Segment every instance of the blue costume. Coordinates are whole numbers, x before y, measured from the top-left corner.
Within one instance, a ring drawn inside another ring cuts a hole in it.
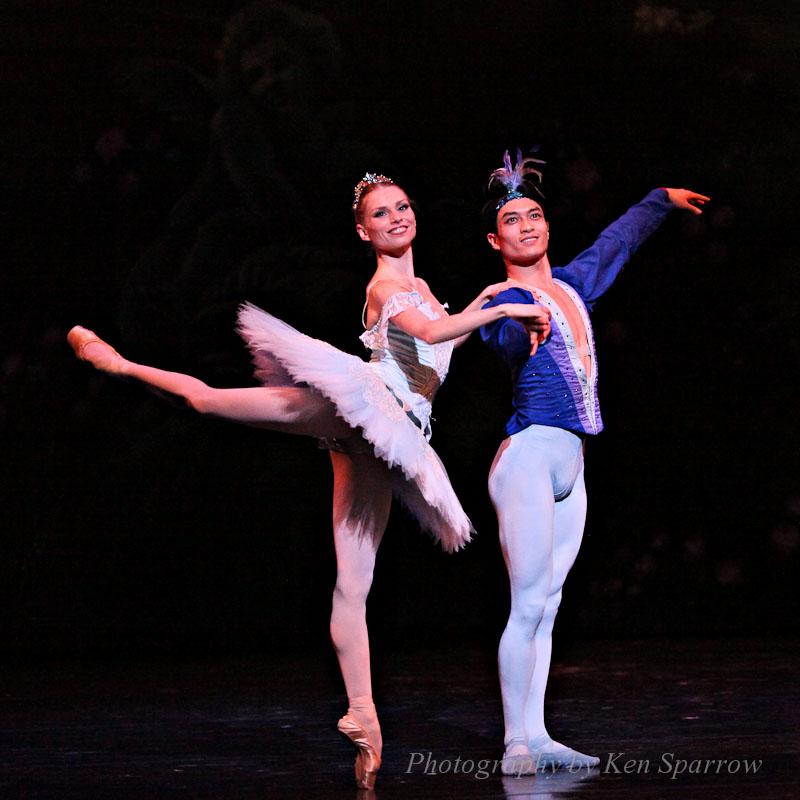
[[[513,774],[532,758],[536,768],[594,766],[599,761],[552,740],[544,723],[544,698],[550,663],[553,623],[560,604],[563,584],[578,552],[582,540],[586,511],[583,452],[585,436],[597,434],[603,427],[597,396],[597,374],[594,339],[588,315],[597,299],[610,287],[631,255],[675,207],[664,188],[652,191],[602,233],[595,243],[565,267],[551,269],[553,280],[575,307],[586,331],[585,343],[571,329],[563,309],[541,287],[511,288],[499,293],[489,305],[511,302],[546,305],[551,311],[551,333],[531,357],[531,337],[520,323],[507,317],[481,328],[481,336],[509,364],[513,379],[513,413],[507,425],[508,437],[501,443],[490,473],[489,490],[498,518],[500,543],[509,573],[511,588],[511,611],[500,644],[498,657],[505,723],[504,774]]]
[[[513,414],[506,427],[509,436],[533,424],[564,428],[580,435],[598,433],[603,427],[596,390],[597,374],[594,341],[588,315],[598,298],[606,292],[640,244],[659,226],[673,206],[664,189],[656,189],[607,228],[591,246],[566,266],[552,269],[552,276],[573,299],[584,320],[593,368],[587,377],[568,326],[557,308],[542,291],[539,304],[550,306],[552,315],[552,335],[530,357],[530,336],[519,322],[506,318],[480,328],[482,337],[510,366],[514,387]],[[498,294],[486,307],[504,303],[537,303],[531,292],[520,288],[511,288]]]

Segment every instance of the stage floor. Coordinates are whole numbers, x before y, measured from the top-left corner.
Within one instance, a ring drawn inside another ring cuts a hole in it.
[[[6,800],[189,798],[196,800],[231,800],[350,797],[407,798],[612,798],[616,800],[666,798],[787,799],[800,797],[797,668],[800,643],[796,638],[762,640],[729,638],[724,640],[591,641],[560,650],[551,675],[548,710],[550,732],[562,741],[602,758],[599,769],[539,773],[536,777],[504,778],[494,768],[502,746],[501,708],[492,652],[451,648],[405,653],[375,652],[376,694],[385,739],[384,760],[374,795],[354,789],[351,745],[334,728],[346,707],[332,657],[285,656],[225,660],[53,665],[5,670],[2,693],[0,797]]]

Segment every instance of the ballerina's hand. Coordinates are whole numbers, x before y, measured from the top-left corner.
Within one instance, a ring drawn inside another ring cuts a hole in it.
[[[706,202],[710,202],[710,198],[695,192],[684,189],[666,188],[670,201],[678,208],[688,210],[697,215],[702,213],[702,207]]]
[[[518,281],[509,278],[507,280],[487,286],[482,293],[482,297],[487,301],[492,299],[501,292],[511,288],[529,288]]]

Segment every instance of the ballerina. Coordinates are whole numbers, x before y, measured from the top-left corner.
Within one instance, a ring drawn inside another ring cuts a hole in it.
[[[449,316],[425,282],[415,275],[412,246],[416,233],[416,216],[405,192],[385,176],[367,173],[356,187],[353,208],[358,236],[373,247],[377,264],[367,288],[361,340],[372,355],[368,362],[303,334],[250,303],[239,309],[238,329],[251,350],[261,386],[218,390],[191,376],[130,362],[90,330],[77,326],[67,336],[77,356],[105,373],[135,380],[178,399],[197,412],[248,425],[318,438],[329,451],[334,473],[333,528],[337,567],[330,631],[350,704],[337,726],[357,747],[356,778],[359,788],[372,789],[381,763],[382,735],[372,695],[366,607],[377,551],[386,527],[393,492],[448,553],[469,542],[472,527],[451,486],[442,463],[429,444],[431,403],[448,370],[452,351],[479,326],[512,317],[527,329],[532,352],[549,333],[549,312],[536,305],[511,303],[481,308],[508,284],[489,285],[461,313]]]

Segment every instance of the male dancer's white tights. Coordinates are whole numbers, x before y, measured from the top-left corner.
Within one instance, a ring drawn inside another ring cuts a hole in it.
[[[495,459],[489,478],[489,492],[498,517],[500,542],[510,579],[511,607],[509,619],[500,642],[498,659],[505,724],[505,743],[532,743],[531,752],[550,740],[544,721],[544,697],[550,665],[553,623],[561,600],[563,583],[576,558],[582,539],[586,513],[586,498],[583,467],[583,441],[579,436],[563,429],[534,424],[504,440]]]

